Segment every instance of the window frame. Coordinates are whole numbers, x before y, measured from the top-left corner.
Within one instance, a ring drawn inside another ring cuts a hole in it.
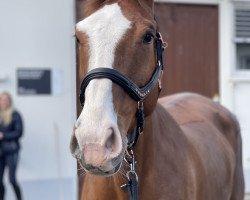
[[[238,56],[237,45],[240,44],[248,44],[250,48],[250,37],[248,38],[237,38],[236,31],[236,11],[237,9],[248,10],[250,11],[250,2],[248,1],[238,1],[234,0],[233,3],[233,36],[234,50],[233,48],[234,54],[234,67],[233,67],[231,80],[234,82],[250,82],[250,69],[241,69],[238,64]],[[249,55],[250,57],[250,52]]]

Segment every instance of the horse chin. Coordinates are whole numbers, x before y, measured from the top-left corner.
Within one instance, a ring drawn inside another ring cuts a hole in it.
[[[117,173],[120,169],[121,168],[125,152],[127,140],[125,139],[122,140],[122,149],[120,153],[115,157],[111,159],[109,159],[105,161],[101,164],[102,163],[96,164],[98,163],[93,163],[91,164],[86,162],[85,157],[83,152],[78,144],[78,143],[74,133],[71,139],[70,147],[72,155],[72,156],[76,158],[78,162],[82,169],[83,170],[90,174],[98,176],[103,176],[108,177],[113,175]]]
[[[120,155],[101,166],[97,166],[85,163],[84,156],[79,159],[77,159],[79,163],[84,170],[85,171],[90,174],[98,176],[109,177],[117,173],[120,169],[121,168],[124,155],[124,152],[120,154]]]
[[[94,166],[86,164],[84,164],[80,159],[79,161],[83,169],[88,173],[96,176],[100,176],[109,177],[115,174],[120,170],[122,163],[123,162],[118,163],[116,166],[109,170],[105,170],[99,167]]]
[[[115,167],[112,169],[108,171],[104,171],[98,168],[94,168],[90,170],[86,170],[87,172],[93,175],[97,176],[108,177],[112,176],[117,173],[120,169],[121,167],[121,163],[119,164]]]

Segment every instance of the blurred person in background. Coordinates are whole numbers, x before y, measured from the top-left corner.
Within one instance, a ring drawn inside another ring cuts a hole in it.
[[[19,152],[20,147],[19,140],[23,132],[23,128],[22,119],[19,113],[13,108],[12,101],[10,94],[6,92],[0,93],[0,200],[4,199],[5,190],[3,182],[4,171],[7,166],[9,174],[9,180],[13,187],[17,200],[22,200],[21,194],[21,190],[19,185],[16,179],[16,171],[18,162]]]

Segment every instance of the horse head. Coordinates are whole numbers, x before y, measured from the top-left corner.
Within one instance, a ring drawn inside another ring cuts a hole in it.
[[[86,72],[91,72],[91,71],[105,68],[112,69],[111,77],[114,70],[121,74],[139,88],[141,88],[148,84],[152,78],[156,74],[157,58],[156,42],[157,38],[157,25],[154,19],[153,8],[153,0],[139,0],[133,1],[125,0],[121,1],[109,0],[96,0],[94,1],[87,1],[85,8],[85,18],[76,24],[76,35],[78,46],[80,67]],[[75,124],[74,132],[71,143],[71,151],[85,170],[95,175],[110,176],[119,170],[128,146],[128,137],[137,125],[137,118],[138,102],[143,102],[131,97],[131,94],[125,89],[118,84],[113,79],[99,76],[98,78],[89,78],[82,91],[83,95],[82,100],[83,107],[80,115]],[[151,114],[157,101],[159,89],[158,84],[153,84],[155,85],[145,92],[138,92],[138,96],[142,96],[146,116]],[[159,75],[156,80],[160,80]]]

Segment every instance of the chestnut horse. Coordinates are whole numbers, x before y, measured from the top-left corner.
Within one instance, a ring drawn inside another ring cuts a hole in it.
[[[81,200],[129,200],[129,193],[121,190],[120,186],[127,182],[130,177],[125,174],[131,169],[124,159],[135,156],[136,162],[134,174],[138,176],[139,192],[139,198],[143,200],[243,200],[244,192],[241,145],[241,137],[238,122],[228,110],[206,98],[196,94],[187,93],[174,95],[162,98],[157,102],[159,93],[162,66],[161,55],[162,39],[158,31],[153,11],[153,0],[88,0],[84,7],[85,18],[76,25],[76,33],[79,49],[79,63],[82,71],[88,73],[83,81],[81,89],[81,102],[84,106],[75,126],[71,144],[71,152],[77,159],[82,169],[86,172],[81,190]],[[145,125],[143,133],[136,144],[137,134],[142,132],[143,114],[145,112]],[[134,137],[135,126],[139,128]],[[134,144],[130,144],[131,134]]]

